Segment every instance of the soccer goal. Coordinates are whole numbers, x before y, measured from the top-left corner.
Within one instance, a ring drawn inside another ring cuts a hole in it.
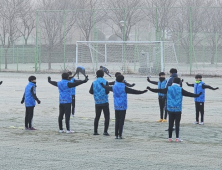
[[[168,71],[172,68],[178,68],[178,62],[174,44],[173,42],[165,41],[77,41],[76,46],[76,66],[83,66],[89,71],[95,72],[98,70],[100,65],[106,66],[110,71],[114,73],[114,72],[121,71],[124,73],[132,73],[149,74],[153,75],[157,74],[161,71]]]

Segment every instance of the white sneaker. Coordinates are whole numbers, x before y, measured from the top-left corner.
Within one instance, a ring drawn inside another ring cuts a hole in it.
[[[204,125],[204,122],[200,122],[199,125]]]
[[[65,131],[63,130],[59,130],[59,133],[65,133]]]
[[[192,124],[198,124],[200,123],[196,121]]]
[[[181,142],[184,141],[179,138],[176,138],[175,142],[176,141],[177,142]]]
[[[69,134],[74,133],[74,131],[68,131],[67,129],[66,133]]]

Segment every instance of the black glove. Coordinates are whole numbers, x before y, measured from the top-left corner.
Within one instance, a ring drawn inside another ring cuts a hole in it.
[[[180,81],[183,82],[185,80],[183,79]]]
[[[0,86],[3,82],[4,81],[0,81]]]
[[[147,88],[149,91],[151,89],[148,85]]]
[[[143,91],[144,93],[148,91],[149,90],[145,90]]]
[[[85,80],[83,81],[87,82],[89,79],[88,78],[88,74],[86,77],[85,75]]]
[[[187,81],[186,83],[188,85],[189,85]]]
[[[198,95],[200,96],[202,93],[201,91]]]
[[[51,81],[51,77],[49,75],[48,80],[48,82]]]
[[[39,100],[37,100],[37,103],[40,104],[42,102]]]
[[[216,88],[213,89],[215,90],[220,89],[218,88],[220,87],[216,87]]]
[[[134,84],[133,82],[132,87],[135,86],[135,82]]]
[[[22,105],[24,102],[24,100],[22,100],[21,103]]]

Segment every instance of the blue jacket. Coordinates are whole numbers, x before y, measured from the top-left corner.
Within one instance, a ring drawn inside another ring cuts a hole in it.
[[[72,87],[74,88],[71,88],[71,95],[75,95],[76,89],[76,87]],[[76,78],[73,78],[69,81],[72,83],[74,83],[75,79]]]
[[[199,94],[201,92],[203,93],[198,97],[194,98],[194,101],[197,102],[205,102],[205,89],[202,88],[202,85],[205,84],[205,83],[201,81],[201,82],[197,84],[196,82],[194,85],[194,92],[195,94]]]
[[[31,90],[32,86],[33,88],[33,92],[36,93],[36,85],[34,83],[30,82],[29,82],[25,89],[25,106],[28,107],[32,107],[36,105],[36,102],[32,95]]]
[[[166,84],[165,88],[166,87],[171,86],[173,83],[174,78],[179,76],[176,74],[178,73],[174,73],[165,81],[167,81]]]
[[[182,92],[182,88],[176,84],[172,84],[174,85],[168,87],[167,94],[167,111],[172,112],[181,112],[182,110],[182,97],[183,99]]]
[[[57,83],[57,84],[59,91],[59,100],[60,104],[71,103],[72,101],[71,88],[68,87],[69,80],[68,82],[68,80],[64,80],[64,79],[60,81]]]
[[[106,94],[105,90],[101,85],[100,83],[103,83],[105,86],[107,82],[104,78],[99,77],[98,79],[93,82],[93,91],[95,104],[101,104],[108,103],[108,94]]]
[[[113,88],[113,92],[114,104],[114,109],[117,110],[127,110],[127,93],[125,91],[125,85],[124,83],[116,82],[115,81],[115,85],[111,88]]]
[[[167,81],[165,79],[164,81],[160,82],[162,81],[158,81],[158,89],[164,89],[166,85]],[[166,95],[165,94],[159,93],[157,94],[162,97]]]

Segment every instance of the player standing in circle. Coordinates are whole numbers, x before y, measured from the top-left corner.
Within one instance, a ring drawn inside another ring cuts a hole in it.
[[[101,70],[105,73],[110,77],[111,77],[111,76],[108,69],[106,67],[102,66],[100,66],[100,70]]]
[[[65,113],[66,130],[67,129],[66,133],[74,133],[74,131],[71,131],[70,128],[70,124],[71,106],[72,101],[71,88],[72,88],[87,82],[88,80],[88,76],[86,76],[85,80],[72,83],[69,80],[69,74],[67,73],[63,73],[62,76],[62,80],[58,82],[52,81],[51,82],[51,77],[48,77],[48,82],[53,85],[57,87],[58,87],[59,93],[59,115],[58,119],[59,125],[59,131],[60,133],[64,133],[62,122]]]
[[[198,97],[202,94],[201,93],[197,94],[194,94],[186,91],[180,87],[180,85],[181,79],[176,77],[173,80],[173,84],[170,86],[164,89],[153,89],[149,87],[147,87],[147,89],[153,92],[166,94],[167,100],[167,109],[169,116],[169,126],[168,130],[169,134],[169,142],[172,142],[172,134],[174,122],[175,122],[176,128],[176,142],[180,142],[182,141],[179,137],[180,122],[181,118],[182,110],[182,100],[183,96],[192,97]]]
[[[39,105],[42,102],[37,98],[36,93],[36,77],[34,76],[30,76],[28,79],[29,82],[25,89],[25,90],[21,103],[22,105],[25,101],[26,112],[25,117],[25,130],[36,130],[33,126],[32,122],[34,113],[34,108],[36,104],[36,100]]]
[[[74,78],[77,74],[78,76],[78,80],[79,78],[79,73],[82,73],[86,79],[85,68],[81,66],[78,66],[76,69],[76,71],[74,75],[73,76]]]
[[[160,111],[160,119],[156,122],[167,122],[167,113],[165,110],[165,114],[163,118],[163,116],[165,108],[166,96],[165,94],[159,93],[158,92],[158,96]],[[154,81],[151,81],[149,77],[147,77],[147,81],[152,84],[157,85],[158,85],[158,89],[164,89],[166,85],[167,81],[165,79],[165,74],[164,72],[160,72],[159,75],[159,80],[158,82]]]
[[[101,85],[100,83],[104,84],[104,85],[108,86],[108,82],[103,78],[104,76],[104,72],[101,70],[96,71],[97,79],[93,82],[89,91],[89,93],[94,95],[95,106],[95,110],[96,114],[94,121],[94,135],[99,135],[98,131],[98,127],[99,121],[101,115],[102,109],[104,114],[105,119],[104,126],[104,131],[103,135],[108,136],[109,136],[108,131],[109,124],[110,118],[110,114],[108,96],[109,90],[105,90]]]
[[[127,107],[127,94],[142,94],[147,92],[147,90],[141,91],[136,90],[126,87],[125,83],[124,82],[124,77],[123,75],[119,75],[116,79],[115,85],[111,87],[110,86],[106,86],[102,83],[101,82],[101,86],[107,90],[112,91],[113,93],[114,100],[115,118],[115,133],[116,139],[123,139],[122,135],[125,118]]]
[[[190,84],[187,82],[185,83],[189,86],[194,87],[194,92],[195,94],[199,94],[201,92],[203,93],[198,97],[194,99],[195,103],[196,113],[196,122],[195,120],[194,124],[204,125],[204,110],[205,94],[205,89],[207,89],[207,88],[212,90],[216,90],[220,88],[216,87],[218,88],[214,88],[210,86],[205,84],[202,80],[202,75],[197,74],[195,77],[195,84]],[[201,122],[199,122],[199,113],[201,113]]]
[[[124,82],[127,87],[131,87],[135,86],[135,83],[132,84],[128,83],[125,79]],[[116,72],[115,75],[116,78],[119,74],[120,75],[122,74],[120,72]],[[114,85],[116,81],[112,81],[114,82],[109,82],[109,85]]]

